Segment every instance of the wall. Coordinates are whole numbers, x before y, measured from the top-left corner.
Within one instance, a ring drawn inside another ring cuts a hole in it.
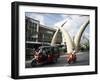
[[[11,63],[10,64],[11,60],[11,2],[15,0],[1,0],[0,5],[0,38],[1,36],[0,43],[0,56],[1,54],[0,59],[0,81],[12,81],[14,80],[10,78],[10,71],[11,65],[10,67]],[[100,80],[100,74],[96,75],[89,75],[75,76],[59,77],[48,78],[32,79],[26,79],[26,81],[31,81],[35,80],[40,81],[48,81],[46,80],[50,81],[52,80],[53,81],[59,80],[60,81],[64,80],[65,81],[95,81],[93,80],[98,81]],[[95,6],[98,6],[98,14],[100,14],[100,5],[99,7],[100,3],[100,0],[20,0],[23,1],[27,1],[40,2],[51,3],[66,4],[82,5],[84,4],[85,5]],[[100,15],[98,17],[98,21],[100,21]],[[100,43],[98,43],[98,48],[100,48]],[[98,28],[98,32],[100,28],[99,29],[100,25],[99,23]],[[100,57],[100,55],[98,52],[98,57]],[[98,41],[100,41],[100,38],[98,38]],[[100,69],[100,62],[99,65],[98,65]],[[98,59],[99,63],[100,61],[100,59]],[[98,33],[99,35],[100,33],[100,32]]]

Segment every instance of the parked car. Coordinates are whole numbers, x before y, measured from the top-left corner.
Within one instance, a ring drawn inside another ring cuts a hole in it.
[[[56,63],[58,58],[59,58],[59,54],[60,56],[58,47],[50,46],[42,46],[38,48],[35,52],[34,57],[31,63],[32,68],[34,66],[45,64],[48,63]]]

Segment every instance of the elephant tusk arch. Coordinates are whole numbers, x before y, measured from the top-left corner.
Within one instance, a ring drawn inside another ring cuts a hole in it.
[[[75,47],[76,51],[77,50],[81,39],[81,37],[85,29],[89,23],[89,18],[87,21],[82,24],[79,30],[75,36],[74,41],[73,40]]]
[[[74,48],[74,45],[72,40],[69,34],[67,33],[69,32],[65,32],[63,28],[61,26],[60,29],[62,33],[64,36],[67,48],[67,53],[72,53]]]
[[[51,41],[51,46],[54,46],[55,44],[56,38],[57,40],[57,35],[59,32],[59,27],[53,36],[53,37]]]

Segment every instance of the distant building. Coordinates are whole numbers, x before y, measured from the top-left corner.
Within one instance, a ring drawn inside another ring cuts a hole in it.
[[[41,25],[39,21],[28,17],[25,17],[25,23],[26,33],[25,31],[26,35],[26,43],[27,47],[31,47],[31,48],[38,47],[40,45],[50,45],[51,41],[53,36],[56,31],[56,29],[52,28],[42,25]],[[60,31],[59,33],[56,41],[56,44],[61,44],[62,40],[62,36]],[[34,44],[34,47],[33,46]]]
[[[25,52],[26,55],[25,56],[26,60],[29,60],[33,58],[34,50],[38,48],[39,46],[46,45],[50,45],[51,41],[53,36],[56,31],[57,30],[43,25],[41,25],[39,21],[28,17],[25,17],[25,35],[26,37],[25,38],[26,42],[25,40],[26,44],[25,43],[26,47],[25,45],[26,49],[26,54]],[[62,40],[62,36],[60,31],[57,37],[56,43],[59,44],[61,44]]]
[[[25,17],[25,23],[26,33],[25,31],[26,35],[26,41],[31,41],[38,42],[38,36],[39,28],[39,24],[40,22],[36,20],[32,19],[28,17]]]
[[[39,29],[38,42],[47,43],[51,43],[51,41],[55,32],[56,32],[56,29],[51,28],[46,26],[41,25],[40,24]],[[62,38],[60,31],[59,33],[56,41],[56,44],[60,44],[62,41],[61,37]],[[41,39],[42,39],[42,40],[41,41]]]

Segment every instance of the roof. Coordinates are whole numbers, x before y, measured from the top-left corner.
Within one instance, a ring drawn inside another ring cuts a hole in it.
[[[43,25],[40,24],[41,27],[51,30],[56,31],[56,29],[54,28]]]
[[[31,23],[33,21],[31,20],[38,22],[40,26],[41,27],[51,30],[56,31],[56,29],[54,28],[43,25],[40,24],[40,21],[27,16],[25,16],[25,18],[30,19]]]
[[[38,22],[39,23],[41,22],[37,20],[27,16],[25,16],[26,19],[30,19],[31,23],[33,21],[31,20]]]

